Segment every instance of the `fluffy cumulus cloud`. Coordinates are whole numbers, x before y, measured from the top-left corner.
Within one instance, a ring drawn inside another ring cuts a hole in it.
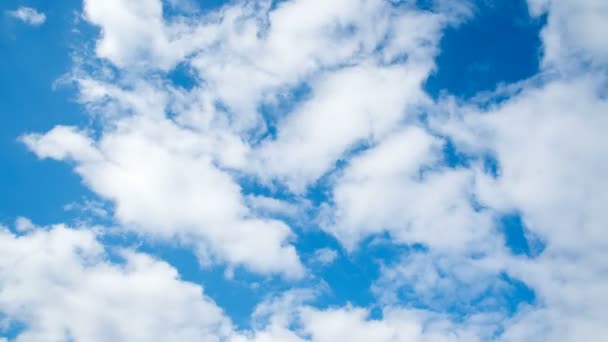
[[[94,191],[115,202],[115,216],[123,225],[128,226],[137,232],[168,240],[176,239],[192,245],[198,252],[202,262],[207,263],[217,259],[236,265],[243,265],[261,273],[282,272],[289,276],[299,277],[303,271],[294,249],[287,241],[292,234],[288,226],[280,221],[253,217],[242,196],[240,187],[230,176],[216,167],[211,156],[204,151],[205,143],[200,141],[203,137],[181,129],[168,121],[151,120],[143,117],[128,119],[121,122],[121,127],[106,133],[102,139],[96,142],[75,128],[58,126],[43,136],[31,135],[24,137],[25,143],[40,156],[60,159],[69,158],[78,164],[77,171]]]
[[[568,0],[564,1],[554,0],[528,0],[529,5],[532,13],[538,16],[547,15],[547,24],[543,30],[542,35],[544,46],[544,55],[545,63],[551,64],[555,67],[563,67],[571,63],[590,62],[596,64],[604,64],[608,55],[607,38],[602,34],[608,27],[605,19],[608,14],[608,4],[602,1],[590,0]]]
[[[118,246],[104,246],[98,228],[39,227],[21,217],[12,233],[6,228],[0,234],[0,333],[19,326],[16,341],[224,341],[454,341],[595,340],[608,334],[604,323],[608,305],[607,251],[608,153],[607,46],[605,31],[608,8],[602,1],[528,0],[531,15],[543,16],[541,69],[535,77],[469,100],[428,94],[423,84],[437,68],[435,64],[443,32],[475,16],[474,4],[433,1],[422,7],[418,1],[346,0],[235,1],[204,11],[193,1],[83,0],[83,19],[100,30],[92,51],[76,50],[73,71],[62,79],[76,85],[79,102],[95,124],[84,127],[59,125],[46,132],[25,132],[19,140],[39,157],[67,162],[106,206],[113,225],[146,241],[167,243],[194,251],[202,268],[219,265],[265,277],[277,276],[290,287],[301,287],[303,279],[322,279],[323,272],[366,254],[381,239],[404,253],[378,263],[378,278],[369,280],[373,306],[315,305],[323,294],[307,289],[268,294],[252,314],[250,327],[240,330],[213,300],[202,293],[204,285],[182,281],[174,267],[155,257]],[[513,252],[501,228],[501,219],[509,214],[520,218],[525,241],[541,246],[527,256]],[[300,252],[300,232],[323,234],[338,245],[316,247],[310,252]],[[182,72],[191,84],[175,81],[175,72]],[[463,159],[455,162],[450,150]]]
[[[102,72],[90,75],[76,69],[73,77],[81,92],[80,100],[105,123],[97,140],[78,128],[58,126],[45,134],[26,134],[22,139],[39,157],[73,161],[77,171],[92,190],[115,204],[115,216],[122,224],[137,232],[167,239],[177,238],[193,244],[203,262],[223,261],[261,273],[280,272],[293,277],[302,276],[303,268],[290,242],[293,236],[289,227],[281,221],[256,217],[256,211],[249,207],[238,180],[239,175],[256,178],[265,184],[280,181],[298,194],[330,170],[340,157],[359,142],[384,137],[419,102],[427,102],[420,85],[432,68],[440,27],[456,19],[449,13],[435,13],[416,10],[411,5],[395,6],[383,1],[336,2],[318,14],[319,4],[307,2],[285,2],[272,7],[270,2],[239,3],[200,17],[180,17],[165,21],[159,0],[139,3],[84,1],[85,18],[102,29],[95,50],[98,57],[125,69],[117,76]],[[189,90],[159,80],[148,73],[173,67],[178,62],[185,63],[203,83]],[[291,89],[304,84],[311,88],[311,96],[287,112],[279,110],[282,102],[292,101]],[[269,135],[265,116],[275,120],[279,128],[276,136]],[[335,128],[326,125],[326,116],[334,117]],[[258,109],[265,104],[276,109],[265,112]],[[302,41],[299,49],[293,49],[291,41]],[[404,30],[412,33],[405,38],[397,35]]]
[[[606,157],[608,143],[603,132],[608,125],[606,113],[608,103],[605,96],[606,74],[595,72],[606,68],[601,47],[586,35],[571,37],[572,29],[561,25],[578,25],[580,29],[591,30],[594,15],[601,15],[603,5],[598,2],[546,2],[549,24],[544,30],[545,57],[546,67],[537,79],[517,85],[506,102],[491,105],[485,110],[470,106],[446,104],[449,118],[437,119],[438,126],[457,141],[463,150],[482,155],[488,153],[494,156],[499,166],[497,177],[483,176],[478,183],[477,194],[482,202],[502,212],[520,212],[527,227],[546,243],[545,248],[537,258],[506,262],[507,268],[534,288],[539,298],[539,308],[523,310],[509,323],[503,338],[510,341],[516,341],[532,339],[566,341],[577,339],[593,339],[606,334],[605,326],[600,323],[608,297],[602,289],[606,283],[604,258],[608,239],[605,233],[605,211],[600,209],[606,200],[608,185],[604,174],[608,164]],[[583,66],[575,56],[556,55],[556,42],[565,51],[585,53],[595,65]],[[589,22],[584,23],[579,16],[590,16]]]
[[[396,241],[407,244],[422,243],[429,246],[444,249],[466,249],[474,244],[476,248],[481,246],[481,241],[491,244],[490,218],[487,213],[475,211],[471,202],[473,182],[473,175],[470,171],[441,168],[435,170],[434,165],[441,164],[442,142],[420,128],[415,126],[404,129],[387,138],[380,144],[354,157],[337,180],[333,192],[333,206],[329,209],[331,217],[324,228],[335,235],[348,248],[354,248],[361,239],[387,230]]]
[[[488,322],[496,318],[474,316],[467,319],[467,324],[456,324],[445,316],[431,311],[388,306],[383,309],[383,319],[372,319],[368,309],[350,306],[322,310],[306,304],[313,294],[309,291],[293,290],[284,294],[261,303],[256,309],[253,316],[257,326],[255,330],[235,337],[235,342],[246,341],[317,341],[326,342],[339,340],[360,341],[473,341],[482,341],[492,336]]]
[[[165,340],[218,341],[231,332],[231,325],[222,312],[204,293],[200,286],[181,281],[175,269],[166,263],[146,255],[127,250],[115,251],[121,263],[111,263],[108,253],[96,238],[95,233],[89,229],[74,229],[59,225],[47,228],[38,228],[22,235],[16,235],[4,228],[0,233],[0,310],[11,320],[7,323],[25,327],[16,337],[16,341],[105,341],[109,340],[134,341]]]
[[[608,239],[605,233],[606,214],[601,208],[606,200],[608,185],[604,172],[608,166],[606,155],[608,145],[603,132],[608,123],[606,112],[608,103],[601,93],[604,80],[588,73],[573,79],[551,80],[540,86],[525,86],[521,95],[487,112],[465,112],[460,123],[468,128],[450,128],[456,130],[455,136],[462,134],[463,145],[475,149],[488,149],[496,156],[500,166],[499,177],[480,182],[479,194],[482,201],[504,212],[519,210],[527,226],[545,241],[547,247],[538,258],[514,263],[512,271],[535,288],[546,307],[541,310],[523,313],[512,330],[504,336],[514,340],[541,338],[570,340],[585,337],[601,336],[607,332],[600,322],[608,298],[602,289],[606,283],[604,259]]]

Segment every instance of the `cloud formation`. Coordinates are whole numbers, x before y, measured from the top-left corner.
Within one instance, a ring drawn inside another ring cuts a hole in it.
[[[174,239],[196,249],[202,263],[208,263],[218,259],[234,265],[242,265],[261,273],[282,272],[290,277],[300,277],[303,270],[293,247],[286,244],[291,235],[289,227],[280,221],[252,217],[252,212],[246,207],[239,185],[227,174],[218,169],[213,163],[212,157],[205,154],[205,138],[180,128],[169,121],[150,120],[145,118],[130,118],[123,121],[124,127],[108,133],[98,142],[92,141],[86,134],[71,127],[58,126],[43,136],[30,135],[23,138],[25,142],[38,156],[59,159],[69,158],[78,164],[76,170],[92,190],[115,203],[115,217],[125,226],[137,232],[157,238],[170,240]]]
[[[21,219],[18,234],[4,230],[0,236],[0,312],[11,321],[27,325],[18,341],[74,340],[81,341],[113,340],[356,341],[452,341],[593,340],[608,333],[604,323],[608,305],[606,265],[608,246],[605,205],[608,201],[608,160],[606,78],[607,37],[601,34],[608,8],[597,1],[528,0],[531,14],[548,17],[541,35],[543,53],[538,76],[465,101],[445,94],[435,99],[425,92],[424,82],[434,71],[442,33],[474,15],[472,8],[436,0],[429,9],[418,8],[415,1],[354,0],[320,1],[235,1],[205,12],[190,8],[169,16],[162,1],[84,0],[84,19],[101,30],[91,54],[81,51],[67,80],[78,87],[78,100],[96,124],[90,127],[58,126],[44,133],[25,133],[20,139],[36,156],[70,163],[87,187],[112,206],[110,212],[117,227],[148,241],[162,241],[194,250],[202,267],[219,264],[230,270],[240,267],[263,278],[278,274],[294,288],[297,280],[315,279],[315,266],[337,266],[342,256],[364,255],[378,237],[407,252],[379,264],[378,279],[370,281],[374,307],[313,305],[317,292],[299,289],[270,295],[256,307],[250,329],[238,329],[198,285],[182,281],[173,266],[151,256],[123,248],[116,252],[100,243],[94,229],[73,229],[60,225],[44,229]],[[536,255],[513,254],[498,223],[506,215],[518,215],[529,233],[544,244]],[[343,251],[328,248],[314,249],[311,264],[304,264],[296,246],[302,227],[332,236]],[[184,70],[193,85],[187,86],[171,79],[176,69]],[[523,287],[534,298],[513,303],[511,296]],[[451,161],[447,149],[455,149],[462,161]],[[176,8],[190,2],[170,2]]]
[[[10,16],[20,20],[25,23],[32,26],[39,26],[45,23],[46,19],[46,15],[44,13],[40,12],[33,8],[23,6],[11,11],[7,11],[7,14]]]
[[[119,75],[88,74],[76,69],[73,79],[80,88],[80,101],[105,123],[98,139],[74,127],[59,126],[44,135],[32,134],[21,138],[40,158],[68,159],[76,163],[76,170],[92,190],[115,204],[115,216],[122,225],[138,232],[162,238],[190,241],[204,263],[217,260],[264,273],[279,272],[291,277],[302,277],[303,269],[293,247],[288,244],[293,235],[288,226],[279,220],[260,218],[248,206],[237,178],[241,173],[267,184],[277,180],[299,194],[332,168],[334,163],[355,144],[371,137],[383,138],[406,114],[408,107],[426,99],[420,85],[431,69],[440,27],[455,19],[450,14],[419,11],[412,6],[393,6],[383,1],[335,2],[312,21],[306,21],[319,10],[319,3],[287,2],[274,7],[269,2],[239,3],[199,17],[180,17],[165,21],[160,1],[145,1],[136,5],[122,1],[103,2],[88,0],[84,7],[86,19],[102,28],[95,50],[97,56],[122,69]],[[271,111],[278,122],[278,137],[262,137],[268,130],[265,114],[257,108],[267,102],[270,106],[290,98],[285,93],[304,82],[310,85],[313,95],[290,112]],[[170,68],[179,62],[188,64],[196,78],[205,81],[189,90],[151,78],[149,72]],[[336,128],[326,127],[326,115],[335,116]],[[308,41],[298,49],[292,49],[290,41]],[[403,30],[413,33],[404,38],[395,34]],[[352,94],[359,94],[357,102],[351,102]],[[378,19],[370,22],[370,12]]]
[[[117,340],[122,341],[177,340],[200,341],[219,341],[230,332],[231,326],[221,311],[203,292],[199,286],[181,281],[175,269],[166,263],[149,256],[128,250],[111,251],[122,261],[115,263],[110,261],[110,256],[90,229],[74,229],[60,225],[47,228],[40,228],[22,235],[15,235],[4,228],[0,233],[0,309],[12,322],[25,324],[25,330],[18,335],[17,341],[98,341]]]

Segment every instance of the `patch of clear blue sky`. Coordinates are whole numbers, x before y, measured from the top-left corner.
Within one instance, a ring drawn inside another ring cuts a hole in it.
[[[510,249],[513,254],[526,256],[532,258],[536,257],[542,253],[545,247],[545,243],[540,236],[538,236],[531,231],[526,225],[520,213],[508,213],[499,218],[499,226],[503,233],[506,247]]]
[[[80,6],[78,0],[54,1],[24,1],[8,0],[0,3],[0,159],[0,222],[11,222],[18,215],[27,216],[38,222],[47,223],[64,220],[65,214],[62,208],[64,204],[78,200],[91,194],[80,184],[79,178],[73,174],[69,165],[48,161],[38,161],[16,138],[27,132],[44,132],[59,124],[86,124],[87,118],[72,100],[75,95],[72,89],[60,88],[52,89],[53,82],[70,69],[70,44],[74,43],[75,35],[72,31],[74,19],[72,11]],[[28,26],[7,15],[5,11],[14,9],[23,5],[35,7],[47,15],[47,22],[39,27]]]
[[[83,109],[73,101],[76,95],[73,89],[66,87],[52,88],[53,82],[70,70],[70,48],[82,44],[82,39],[95,40],[95,30],[79,34],[73,32],[74,11],[81,8],[80,0],[49,1],[45,0],[4,0],[0,5],[0,52],[1,56],[0,73],[0,222],[8,224],[18,216],[27,216],[40,225],[75,219],[74,214],[63,210],[65,204],[95,197],[65,163],[38,160],[17,141],[17,137],[27,132],[44,132],[59,124],[87,126],[90,121]],[[184,279],[203,284],[207,294],[214,298],[239,325],[247,327],[249,315],[257,303],[271,293],[296,286],[315,286],[324,280],[330,289],[317,300],[318,306],[341,305],[349,302],[356,305],[373,306],[374,300],[369,287],[378,275],[380,262],[397,259],[412,248],[364,242],[366,252],[345,253],[334,238],[315,229],[315,224],[305,227],[294,227],[298,233],[297,247],[304,260],[313,271],[314,277],[295,284],[274,277],[267,279],[239,271],[233,281],[225,280],[223,267],[200,269],[192,252],[164,245],[145,244],[138,248],[164,258],[177,268]],[[467,99],[479,91],[491,90],[500,83],[517,81],[531,76],[537,72],[540,49],[538,35],[543,19],[533,19],[528,16],[524,0],[477,1],[474,17],[461,25],[447,30],[441,43],[441,52],[437,59],[437,70],[425,84],[425,88],[434,98],[443,92]],[[529,244],[521,218],[515,214],[504,219],[506,242],[513,250],[528,254]],[[4,11],[24,5],[34,7],[46,13],[48,21],[41,27],[27,26],[5,15]],[[487,296],[500,296],[508,307],[534,300],[533,292],[515,280],[506,278],[515,284],[515,290]],[[339,257],[334,264],[327,266],[314,265],[308,261],[316,249],[326,247],[339,250]],[[194,81],[183,66],[172,73],[171,80],[186,88],[192,87]],[[466,166],[467,158],[452,145],[447,152],[449,167]],[[322,184],[308,194],[314,203],[326,198],[326,189]],[[222,0],[198,2],[208,8],[221,6]],[[253,184],[245,189],[252,193],[268,191]],[[133,244],[137,239],[132,237],[122,241],[106,241],[118,244]],[[427,7],[428,1],[419,1],[420,7]],[[288,101],[280,106],[290,107]],[[259,284],[257,288],[250,285],[255,282]]]
[[[9,339],[10,340],[11,340],[17,337],[20,333],[24,331],[26,327],[21,323],[19,322],[10,321],[6,327],[0,328],[0,337],[4,337]],[[7,318],[0,314],[0,321]]]
[[[426,89],[432,96],[438,96],[443,92],[463,98],[468,98],[481,91],[491,91],[499,84],[519,81],[530,77],[537,73],[541,52],[539,31],[544,24],[544,18],[530,18],[525,0],[473,0],[473,19],[458,26],[448,28],[445,32],[440,46],[441,52],[436,61],[438,70],[426,81]]]

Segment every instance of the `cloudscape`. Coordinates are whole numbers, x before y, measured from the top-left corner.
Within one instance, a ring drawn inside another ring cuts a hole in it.
[[[592,0],[4,0],[0,10],[0,342],[203,341],[266,342],[333,341],[604,341],[608,332],[608,1]]]

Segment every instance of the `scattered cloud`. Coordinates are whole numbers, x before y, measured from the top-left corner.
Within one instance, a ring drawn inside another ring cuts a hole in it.
[[[185,240],[197,251],[202,263],[225,262],[263,273],[282,273],[290,277],[302,277],[304,270],[292,245],[293,233],[286,223],[259,212],[260,204],[271,205],[260,197],[245,197],[236,177],[244,173],[264,184],[277,179],[298,194],[331,168],[332,164],[354,144],[372,136],[383,137],[402,118],[407,106],[425,98],[420,85],[431,69],[439,28],[450,21],[450,14],[418,11],[412,7],[400,9],[381,1],[336,1],[311,23],[303,19],[318,12],[319,4],[297,1],[273,6],[263,0],[257,7],[240,2],[193,20],[164,20],[160,1],[148,0],[137,5],[120,0],[106,2],[87,0],[84,8],[86,19],[102,28],[95,50],[98,57],[113,63],[125,75],[112,76],[75,70],[73,80],[80,88],[80,101],[107,123],[96,139],[76,127],[58,126],[45,134],[26,134],[21,139],[38,157],[75,161],[75,170],[93,191],[115,204],[115,216],[124,227],[156,238]],[[281,120],[278,138],[262,139],[264,116],[256,107],[281,100],[278,93],[306,81],[311,85],[314,96]],[[197,76],[206,82],[187,91],[149,77],[147,73],[170,69],[178,62],[188,63]],[[338,115],[334,129],[325,126],[324,115]],[[395,34],[403,28],[417,34],[406,39]],[[293,40],[307,41],[298,49],[291,48]],[[379,19],[372,21],[365,13],[372,13]],[[334,69],[346,63],[354,66]],[[355,92],[359,101],[351,102]]]
[[[315,251],[313,258],[314,261],[322,265],[328,265],[334,263],[338,257],[339,256],[337,251],[333,249],[329,248],[323,248]]]
[[[24,6],[14,10],[5,12],[10,16],[20,20],[25,23],[32,26],[39,26],[45,23],[46,19],[46,15],[44,13],[40,12],[33,8]]]
[[[531,12],[548,20],[542,32],[542,70],[533,78],[466,101],[444,94],[436,100],[425,91],[424,82],[435,70],[443,32],[474,14],[473,9],[435,0],[430,10],[419,9],[413,1],[351,0],[234,1],[214,10],[167,15],[160,0],[84,0],[84,19],[101,30],[91,55],[81,50],[72,72],[64,78],[77,85],[78,100],[99,125],[84,127],[59,125],[46,132],[24,133],[19,140],[39,157],[68,162],[90,190],[113,207],[109,214],[120,229],[194,250],[202,266],[223,265],[231,282],[241,267],[261,278],[280,274],[291,289],[313,278],[298,256],[299,226],[334,237],[348,255],[339,258],[336,249],[315,249],[313,262],[340,267],[341,259],[368,254],[364,242],[379,236],[403,252],[379,263],[378,279],[369,279],[374,306],[314,306],[318,293],[304,289],[269,294],[251,315],[252,327],[238,330],[218,305],[203,293],[202,285],[183,281],[173,266],[144,253],[103,245],[92,228],[40,227],[21,217],[15,224],[16,235],[5,229],[0,234],[0,312],[12,321],[26,324],[20,340],[96,340],[381,341],[593,340],[608,333],[604,323],[608,305],[606,266],[608,237],[605,232],[608,175],[606,36],[607,7],[594,0],[576,1],[528,0]],[[542,253],[532,256],[512,255],[498,226],[501,216],[517,212],[529,231],[545,243]],[[187,68],[194,85],[185,88],[169,76],[176,66]],[[516,299],[516,282],[532,294],[535,300]],[[464,159],[452,164],[448,149]],[[190,2],[172,1],[176,7]]]

